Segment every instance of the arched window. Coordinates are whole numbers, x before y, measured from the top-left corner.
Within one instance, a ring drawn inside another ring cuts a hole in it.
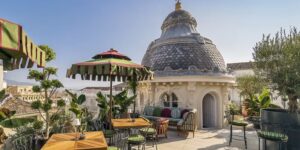
[[[177,96],[173,93],[169,94],[167,93],[163,93],[160,98],[160,100],[162,103],[164,107],[178,107],[178,100]]]
[[[144,106],[144,96],[142,92],[140,95],[140,106]]]
[[[178,107],[178,100],[177,96],[173,93],[171,94],[172,100],[172,107]]]

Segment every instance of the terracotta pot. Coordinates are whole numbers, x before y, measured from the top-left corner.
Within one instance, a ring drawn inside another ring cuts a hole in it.
[[[249,116],[248,115],[248,106],[244,105],[242,105],[242,115],[245,117]]]

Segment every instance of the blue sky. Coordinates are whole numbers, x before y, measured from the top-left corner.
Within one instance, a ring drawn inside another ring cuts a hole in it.
[[[73,63],[89,59],[97,53],[102,52],[110,48],[114,48],[127,55],[136,62],[140,63],[149,43],[153,40],[159,37],[161,32],[160,27],[164,19],[170,12],[174,10],[175,0],[50,0],[46,1],[36,0],[2,0],[0,7],[0,17],[17,23],[21,24],[36,44],[46,44],[55,49],[57,56],[57,60],[47,65],[59,67],[58,78],[62,80],[66,87],[103,86],[101,83],[67,79],[65,77],[66,70]],[[193,15],[196,19],[198,23],[197,29],[201,35],[210,38],[216,45],[227,63],[233,62],[248,61],[252,59],[252,47],[262,38],[262,34],[273,34],[282,27],[287,29],[293,26],[300,28],[300,1],[290,0],[242,0],[182,0],[182,7]],[[5,74],[5,78],[14,80],[27,82],[26,77],[28,70],[17,70]]]

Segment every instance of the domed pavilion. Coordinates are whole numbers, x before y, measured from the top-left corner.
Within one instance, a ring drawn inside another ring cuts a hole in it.
[[[145,106],[149,105],[166,107],[193,108],[197,109],[197,124],[199,129],[204,128],[219,128],[223,127],[224,121],[224,115],[225,105],[228,101],[228,90],[235,82],[234,77],[227,73],[225,62],[221,54],[211,40],[199,34],[196,28],[197,26],[197,20],[189,13],[181,8],[181,3],[177,1],[175,10],[168,15],[164,21],[161,27],[162,32],[159,38],[151,42],[142,60],[142,64],[151,68],[154,72],[154,80],[140,83],[137,106],[142,111]]]

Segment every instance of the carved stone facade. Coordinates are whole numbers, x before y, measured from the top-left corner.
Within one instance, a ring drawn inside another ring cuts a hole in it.
[[[228,89],[234,85],[234,81],[232,76],[228,75],[215,77],[207,76],[198,76],[160,77],[156,78],[150,82],[142,82],[139,84],[137,108],[142,113],[144,106],[148,105],[155,106],[164,106],[161,96],[165,93],[174,93],[178,100],[178,108],[197,108],[197,119],[199,129],[203,128],[203,112],[204,98],[206,95],[210,95],[213,97],[214,105],[209,109],[214,115],[214,124],[210,127],[222,128],[224,120],[223,118],[224,114],[225,106],[228,102]],[[141,95],[143,96],[143,100],[148,102],[143,104],[145,105],[141,105],[140,101],[141,99]]]
[[[8,86],[8,88],[6,90],[7,93],[11,94],[21,100],[23,100],[27,102],[31,102],[30,103],[34,101],[39,100],[43,101],[45,100],[44,96],[40,93],[36,93],[32,91],[32,87],[34,86],[28,85],[18,85],[14,86]]]
[[[145,105],[186,108],[197,108],[197,116],[198,128],[219,128],[223,127],[224,119],[225,104],[228,103],[228,89],[234,85],[235,81],[233,76],[227,73],[224,60],[222,56],[212,41],[200,35],[196,30],[197,22],[186,10],[177,9],[169,14],[161,27],[162,31],[161,37],[153,41],[149,46],[143,59],[142,64],[150,67],[154,72],[154,80],[140,83],[138,89],[138,100],[137,107],[142,112]]]

